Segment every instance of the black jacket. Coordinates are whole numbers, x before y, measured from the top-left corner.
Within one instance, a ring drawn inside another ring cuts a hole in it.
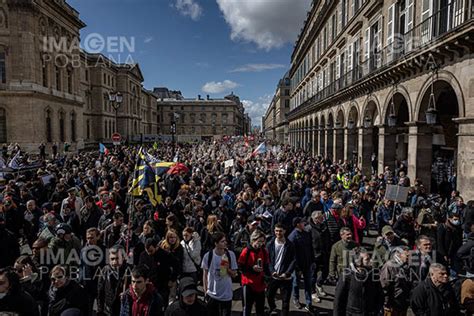
[[[473,250],[474,244],[474,233],[470,233],[467,242],[466,242],[458,249],[457,254],[456,254],[458,258],[462,263],[465,270],[470,272],[473,273],[474,271],[474,252],[472,255],[471,252],[472,248]]]
[[[292,233],[289,235],[288,239],[293,243],[295,248],[296,266],[297,270],[304,271],[310,268],[313,262],[314,262],[314,258],[312,246],[311,236],[308,232],[304,231],[300,231],[295,228]]]
[[[396,234],[402,239],[406,239],[408,242],[409,247],[414,245],[414,243],[416,234],[413,221],[409,221],[405,220],[402,216],[400,216],[393,226],[393,228]]]
[[[459,306],[455,296],[455,294],[450,284],[446,284],[440,288],[436,288],[429,277],[419,283],[412,293],[410,305],[413,311],[416,316],[455,316],[460,315]]]
[[[438,225],[437,234],[437,239],[436,244],[438,253],[437,255],[442,257],[446,256],[450,258],[454,257],[456,253],[462,244],[462,230],[460,226],[454,227],[448,224],[444,223],[445,224]]]
[[[54,292],[51,286],[49,293],[49,316],[58,316],[62,314],[66,309],[75,308],[79,309],[86,316],[88,309],[88,294],[83,287],[73,280],[70,280],[68,284]]]
[[[182,302],[182,299],[178,300],[173,303],[167,308],[165,312],[165,316],[202,316],[207,315],[207,309],[203,302],[197,298],[193,305],[187,305]]]
[[[10,312],[14,315],[25,316],[39,316],[39,312],[38,305],[35,301],[33,297],[24,291],[19,289],[15,289],[8,292],[6,296],[2,299],[0,299],[0,314]]]
[[[139,261],[139,265],[145,265],[148,267],[150,274],[150,280],[157,289],[165,288],[168,287],[168,282],[173,279],[172,272],[172,267],[173,259],[171,255],[164,250],[160,248],[158,248],[153,256],[148,255],[145,250],[141,253]]]
[[[328,227],[326,222],[320,223],[314,223],[312,219],[310,219],[309,222],[311,226],[311,232],[312,246],[315,263],[316,262],[320,264],[328,261],[331,249],[331,240]]]
[[[102,313],[108,316],[114,315],[118,315],[120,311],[120,298],[119,294],[123,291],[124,284],[126,281],[126,265],[124,265],[119,269],[118,273],[114,272],[110,265],[108,265],[103,268],[102,272],[99,276],[98,280],[97,293],[97,303],[98,313]]]
[[[410,268],[407,263],[405,265],[400,262],[395,261],[395,259],[391,259],[383,266],[380,275],[380,281],[384,294],[384,307],[391,308],[402,311],[407,309],[409,305],[411,289],[412,291],[411,272]]]
[[[334,304],[334,316],[344,316],[348,315],[359,316],[368,316],[377,315],[382,308],[383,302],[383,294],[380,283],[376,277],[373,270],[358,272],[352,267],[347,269],[337,283]]]
[[[280,269],[281,273],[280,274],[284,273],[288,276],[292,274],[295,268],[296,261],[295,258],[295,251],[293,243],[287,239],[283,247],[283,256],[282,263]],[[269,266],[270,274],[273,274],[275,272],[276,256],[274,244],[276,237],[273,237],[267,244],[267,248],[269,255]]]

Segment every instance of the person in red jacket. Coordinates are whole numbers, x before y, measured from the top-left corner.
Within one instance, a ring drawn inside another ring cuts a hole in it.
[[[265,272],[269,276],[269,257],[267,249],[264,247],[265,243],[265,236],[263,232],[259,230],[255,230],[250,237],[250,245],[243,249],[239,258],[238,262],[241,272],[242,294],[243,316],[250,316],[253,305],[255,302],[257,316],[264,316],[265,294],[266,285],[264,281]]]

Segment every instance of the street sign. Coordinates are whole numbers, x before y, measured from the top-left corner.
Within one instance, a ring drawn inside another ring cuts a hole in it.
[[[122,137],[121,136],[119,133],[116,133],[112,134],[112,140],[114,145],[120,145]]]

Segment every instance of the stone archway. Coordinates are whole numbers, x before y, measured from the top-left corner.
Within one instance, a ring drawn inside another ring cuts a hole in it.
[[[418,122],[410,126],[409,161],[409,176],[414,175],[422,180],[423,184],[429,191],[442,194],[444,196],[449,195],[450,191],[455,189],[456,184],[448,182],[451,176],[458,173],[460,182],[473,177],[472,165],[472,161],[465,162],[464,153],[458,153],[459,143],[458,135],[459,131],[459,127],[454,120],[460,117],[460,111],[464,107],[457,102],[461,99],[449,81],[442,80],[434,80],[432,90],[430,85],[419,98],[420,102],[418,106],[416,115]],[[436,121],[435,125],[426,125],[426,110],[434,104],[430,100],[430,96],[433,91],[435,106],[437,110]],[[457,165],[460,160],[462,165]],[[473,146],[469,142],[467,146]]]
[[[369,101],[366,105],[360,123],[363,128],[359,138],[359,165],[363,174],[368,175],[377,173],[378,163],[377,164],[379,141],[379,129],[377,125],[379,114],[377,104],[373,101]]]
[[[396,91],[389,95],[386,102],[383,132],[381,136],[379,154],[379,172],[383,171],[385,167],[389,167],[393,173],[403,163],[405,167],[407,166],[408,150],[408,127],[405,123],[410,122],[410,111],[408,102],[404,95]]]

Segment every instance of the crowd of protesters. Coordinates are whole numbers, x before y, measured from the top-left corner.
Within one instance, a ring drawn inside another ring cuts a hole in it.
[[[121,315],[125,316],[160,315],[231,315],[236,283],[241,284],[242,313],[249,316],[254,308],[257,315],[289,315],[290,303],[300,310],[318,315],[321,300],[333,299],[333,315],[406,315],[409,309],[416,315],[472,315],[474,311],[474,201],[464,202],[461,194],[452,187],[442,195],[428,194],[420,180],[408,178],[403,163],[394,170],[387,167],[379,174],[365,175],[350,162],[336,162],[282,145],[267,143],[264,152],[252,152],[258,143],[237,137],[194,144],[157,144],[144,150],[156,161],[178,161],[187,167],[177,173],[161,173],[141,197],[130,196],[130,189],[139,173],[134,169],[139,146],[118,146],[106,154],[95,151],[59,154],[57,148],[49,160],[43,145],[40,149],[41,168],[5,174],[0,203],[0,311],[21,315]],[[406,202],[395,203],[384,196],[390,183],[410,188]],[[22,150],[18,145],[2,151],[5,162]],[[335,286],[335,297],[327,293],[329,286]],[[281,300],[281,308],[277,309],[277,300]]]

